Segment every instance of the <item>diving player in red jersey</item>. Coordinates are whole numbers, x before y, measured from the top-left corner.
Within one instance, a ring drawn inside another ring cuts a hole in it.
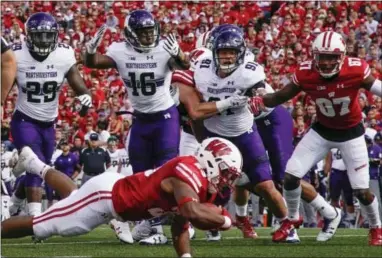
[[[317,121],[298,144],[287,165],[284,184],[284,194],[288,208],[288,219],[284,220],[279,230],[274,233],[273,240],[277,242],[282,241],[286,238],[291,229],[298,227],[301,223],[298,212],[299,208],[300,197],[315,207],[325,218],[324,227],[317,237],[317,241],[327,241],[333,236],[339,224],[341,215],[338,210],[331,206],[311,187],[301,189],[300,180],[314,164],[321,160],[330,149],[336,148],[341,151],[347,170],[350,182],[356,196],[365,210],[370,222],[369,245],[382,246],[382,232],[377,200],[374,195],[369,189],[369,167],[367,147],[364,138],[364,127],[362,123],[362,112],[358,102],[358,90],[363,88],[380,97],[382,96],[382,82],[371,75],[369,66],[364,60],[345,56],[346,47],[342,36],[335,32],[328,31],[319,34],[313,43],[314,60],[301,63],[294,74],[291,82],[278,92],[260,97],[253,97],[249,103],[253,113],[257,113],[265,107],[274,107],[292,98],[302,91],[306,92],[316,104],[317,110]]]
[[[227,211],[223,207],[220,214],[216,213],[217,208],[213,209],[203,204],[213,201],[215,196],[228,187],[232,188],[234,183],[241,176],[242,158],[240,152],[230,141],[215,137],[203,141],[194,156],[186,156],[173,158],[162,166],[154,170],[149,170],[125,177],[117,173],[104,173],[90,180],[78,190],[72,181],[65,175],[55,170],[41,161],[29,147],[24,147],[13,170],[15,176],[28,168],[43,179],[64,198],[39,216],[13,217],[1,223],[1,233],[3,238],[16,238],[33,235],[39,238],[46,238],[53,235],[70,236],[84,234],[114,218],[123,221],[130,221],[148,219],[161,216],[167,213],[173,212],[177,214],[171,229],[176,252],[180,256],[191,253],[189,243],[188,229],[189,222],[205,229],[217,229],[224,230],[229,229],[232,223]]]

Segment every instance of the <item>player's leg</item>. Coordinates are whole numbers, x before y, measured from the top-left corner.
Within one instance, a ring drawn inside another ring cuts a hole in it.
[[[199,144],[196,139],[193,135],[181,130],[180,140],[179,155],[182,156],[191,155],[195,154],[196,150],[199,145]]]
[[[320,212],[324,217],[332,220],[339,217],[336,210],[330,205],[319,195],[311,184],[303,181],[301,179],[317,162],[323,159],[329,150],[328,142],[312,129],[310,129],[298,144],[287,164],[285,177],[284,180],[284,195],[288,209],[288,220],[283,221],[281,228],[277,230],[273,236],[273,240],[277,242],[282,241],[286,238],[292,229],[299,226],[301,222],[299,219],[299,213],[300,199],[302,198]]]
[[[33,235],[41,239],[49,237],[53,235],[68,236],[72,236],[84,234],[89,232],[96,227],[109,221],[113,218],[117,216],[114,210],[112,202],[112,190],[114,183],[124,177],[116,173],[111,174],[102,174],[96,177],[91,180],[77,191],[72,192],[70,196],[56,203],[50,208],[38,216],[32,217],[13,217],[7,220],[2,223],[1,232],[3,238],[14,238]],[[60,172],[51,169],[47,169],[46,176],[52,176]]]
[[[331,203],[331,205],[335,207],[340,208],[340,204],[339,202],[341,195],[341,194],[343,187],[342,187],[345,177],[346,172],[337,170],[333,168],[330,174],[329,185],[329,195]]]
[[[263,197],[269,208],[277,218],[284,218],[286,215],[286,209],[285,204],[280,193],[276,188],[272,180],[269,161],[263,143],[255,125],[250,131],[238,137],[233,138],[232,141],[240,150],[243,156],[243,170],[246,174],[249,180],[249,184],[243,185],[246,188],[252,192],[257,194]],[[246,215],[246,196],[243,192],[244,187],[236,187],[236,194],[242,191],[241,195],[242,199],[236,198],[238,217],[239,222],[243,215]],[[241,181],[238,185],[242,185]]]
[[[152,159],[152,146],[149,140],[149,134],[152,130],[152,126],[151,126],[138,118],[134,118],[132,124],[131,128],[129,132],[128,141],[129,141],[128,146],[128,150],[129,160],[133,170],[133,173],[141,172],[142,171],[153,168],[154,165]]]
[[[363,135],[354,139],[344,142],[338,144],[343,157],[343,159],[347,169],[349,180],[355,195],[366,212],[370,226],[369,243],[371,245],[382,245],[382,234],[381,221],[379,213],[378,201],[374,194],[370,191],[369,186],[370,177],[369,174],[369,163],[367,147]]]
[[[25,212],[26,211],[22,211],[26,197],[25,186],[25,178],[26,180],[25,174],[23,174],[16,178],[16,180],[14,186],[14,190],[12,195],[11,198],[12,205],[10,207],[10,214],[11,216],[20,215],[21,212]]]
[[[382,207],[381,194],[381,190],[378,178],[376,179],[371,179],[370,182],[370,188],[371,192],[375,195],[378,201],[379,211],[380,217],[382,217]]]
[[[11,122],[11,132],[14,139],[14,143],[19,152],[23,146],[30,146],[39,158],[43,161],[46,161],[42,151],[43,143],[42,137],[41,130],[40,126],[20,117],[15,114]],[[28,214],[33,216],[41,213],[41,205],[42,193],[41,189],[42,179],[36,175],[32,174],[27,171],[25,180],[25,184],[27,201],[27,206]]]
[[[342,186],[343,191],[343,195],[346,206],[346,216],[344,219],[344,223],[345,221],[347,227],[353,228],[355,227],[356,217],[354,203],[354,195],[349,179],[347,172],[348,171],[343,171],[344,179]]]
[[[256,120],[258,130],[268,154],[272,170],[272,177],[278,190],[282,191],[282,184],[285,173],[286,165],[293,152],[293,120],[289,112],[283,106],[277,106],[269,115],[262,119]]]
[[[162,166],[166,162],[178,156],[179,152],[180,130],[179,114],[177,108],[174,106],[165,111],[158,112],[153,119],[152,126],[153,130],[150,136],[152,143],[152,158],[155,165],[151,168]],[[139,243],[145,245],[167,244],[167,238],[164,234],[162,224],[162,218],[158,217],[149,220],[152,229],[154,233],[147,238],[141,240]]]
[[[45,160],[47,164],[51,164],[51,162],[55,146],[55,130],[53,126],[45,128],[42,131],[43,135],[42,139],[43,141],[42,150]],[[48,203],[48,208],[53,205],[54,192],[50,185],[45,182],[45,190]]]

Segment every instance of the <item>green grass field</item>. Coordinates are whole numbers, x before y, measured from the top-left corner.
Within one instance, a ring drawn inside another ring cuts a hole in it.
[[[275,244],[271,242],[270,229],[258,229],[259,239],[254,240],[242,239],[240,231],[234,229],[223,233],[223,240],[220,242],[206,242],[204,232],[198,231],[196,239],[191,242],[193,257],[382,257],[382,247],[369,247],[367,244],[367,230],[339,229],[335,237],[330,241],[326,243],[319,243],[314,241],[319,229],[301,229],[299,233],[301,240],[301,244]],[[27,238],[12,240],[2,240],[1,248],[3,257],[177,257],[171,244],[160,246],[141,246],[136,243],[132,245],[122,244],[116,238],[113,231],[106,226],[98,228],[89,234],[84,236],[67,238],[57,237],[50,238],[41,244],[35,244],[31,242],[31,238]],[[166,227],[166,234],[170,236],[168,227]]]

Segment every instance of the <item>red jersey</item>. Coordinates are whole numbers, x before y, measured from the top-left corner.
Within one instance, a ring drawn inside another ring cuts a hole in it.
[[[172,159],[156,170],[149,170],[121,179],[115,183],[112,192],[112,199],[114,208],[118,215],[125,220],[133,221],[152,218],[161,216],[169,212],[176,212],[178,207],[176,200],[173,194],[169,194],[161,189],[161,182],[167,178],[174,177],[188,184],[195,192],[199,196],[200,202],[207,202],[208,182],[204,172],[200,169],[199,164],[195,157],[191,156],[185,156]]]
[[[321,77],[317,70],[313,66],[312,61],[305,61],[298,66],[292,78],[293,83],[298,86],[310,96],[316,105],[317,111],[317,121],[324,126],[333,129],[349,129],[359,124],[362,119],[362,112],[358,100],[358,92],[364,79],[370,75],[370,68],[366,61],[357,58],[349,57],[345,57],[341,70],[337,77],[328,80]]]

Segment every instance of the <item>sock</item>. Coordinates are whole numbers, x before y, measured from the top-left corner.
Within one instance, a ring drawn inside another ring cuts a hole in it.
[[[302,189],[300,184],[296,189],[292,190],[286,190],[285,187],[283,192],[285,200],[287,204],[288,212],[288,218],[291,220],[298,220],[299,218],[299,208],[301,196]]]
[[[330,219],[334,219],[337,215],[335,208],[325,201],[323,197],[321,195],[317,194],[316,198],[311,202],[309,204],[313,206],[313,208],[317,211],[325,218]]]
[[[20,199],[13,194],[11,198],[11,202],[13,203],[13,206],[18,207],[20,207],[22,203],[24,200],[25,199]]]
[[[163,234],[163,228],[161,224],[162,219],[160,218],[162,217],[157,217],[159,218],[154,218],[149,220],[150,224],[153,230],[154,228],[158,234]]]
[[[379,213],[378,204],[377,198],[374,195],[374,199],[371,204],[367,205],[367,206],[360,203],[360,205],[364,207],[366,214],[367,217],[369,222],[370,228],[376,228],[381,227],[381,221]]]
[[[347,215],[347,219],[350,220],[355,220],[356,216],[355,213],[349,213],[348,211]]]
[[[240,206],[236,204],[235,203],[236,210],[236,214],[239,216],[243,217],[247,216],[248,204],[247,204]]]
[[[37,202],[30,202],[32,203],[27,203],[27,208],[29,217],[30,216],[37,216],[41,214],[42,210],[42,204]]]
[[[43,180],[45,177],[45,175],[51,167],[43,162],[38,158],[33,158],[35,159],[31,159],[29,163],[27,165],[27,171],[40,176]]]

